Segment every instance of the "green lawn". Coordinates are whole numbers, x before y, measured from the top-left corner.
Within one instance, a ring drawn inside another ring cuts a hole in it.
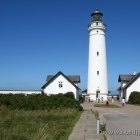
[[[32,111],[16,110],[1,109],[0,112],[0,140],[66,140],[71,132],[74,126],[74,125],[79,118],[82,112],[81,110],[80,112],[75,109],[71,109],[65,108],[67,109],[60,109],[52,110],[49,112],[45,110]]]
[[[120,108],[120,106],[112,104],[109,104],[109,106],[107,106],[104,104],[96,104],[93,106],[98,107],[111,108]]]

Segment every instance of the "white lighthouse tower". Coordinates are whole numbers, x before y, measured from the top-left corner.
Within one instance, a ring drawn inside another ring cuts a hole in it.
[[[107,100],[108,89],[107,70],[106,50],[105,33],[107,28],[105,24],[103,22],[103,18],[102,20],[103,15],[97,8],[94,13],[91,14],[91,22],[89,26],[88,25],[89,39],[89,51],[88,70],[88,79],[87,92],[92,100],[94,101],[98,101],[102,99],[105,101],[106,100]]]

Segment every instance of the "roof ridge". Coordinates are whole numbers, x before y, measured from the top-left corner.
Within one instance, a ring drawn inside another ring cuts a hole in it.
[[[133,76],[130,80],[123,88],[124,89],[128,86],[136,79],[140,76],[140,72],[136,74],[135,73],[134,78]]]
[[[43,89],[49,84],[51,84],[49,83],[57,77],[57,76],[61,74],[62,75],[74,86],[79,89],[80,89],[77,85],[73,84],[75,83],[63,73],[60,71],[59,72],[50,78],[45,85],[42,86],[42,90]]]

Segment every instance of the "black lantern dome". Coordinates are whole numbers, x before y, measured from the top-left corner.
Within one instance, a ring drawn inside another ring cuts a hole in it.
[[[91,14],[91,18],[93,18],[90,20],[95,21],[102,21],[102,17],[103,15],[98,9],[97,7],[95,11],[95,12]]]

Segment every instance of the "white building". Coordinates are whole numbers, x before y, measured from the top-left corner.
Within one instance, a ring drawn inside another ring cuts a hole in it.
[[[41,94],[43,92],[40,90],[0,90],[0,94],[10,94],[8,93],[15,94]]]
[[[103,97],[104,101],[107,100],[108,88],[107,69],[106,50],[106,43],[105,38],[106,26],[103,22],[102,17],[103,15],[97,8],[95,12],[91,14],[91,22],[89,26],[88,25],[89,39],[89,51],[88,70],[88,75],[87,92],[88,96],[89,94],[90,99],[94,101],[101,100],[102,96]]]
[[[46,80],[46,84],[42,86],[43,91],[49,95],[50,94],[55,94],[62,93],[73,92],[76,100],[79,100],[79,94],[80,88],[78,87],[78,83],[80,83],[80,76],[78,75],[70,75],[66,76],[60,71],[55,75],[48,75]]]
[[[140,92],[140,73],[136,74],[135,72],[131,75],[132,74],[128,75],[119,75],[118,82],[121,82],[121,86],[117,89],[119,92],[119,99],[121,102],[122,98],[125,98],[126,102],[128,102],[130,94],[132,93],[130,92],[136,91]]]

